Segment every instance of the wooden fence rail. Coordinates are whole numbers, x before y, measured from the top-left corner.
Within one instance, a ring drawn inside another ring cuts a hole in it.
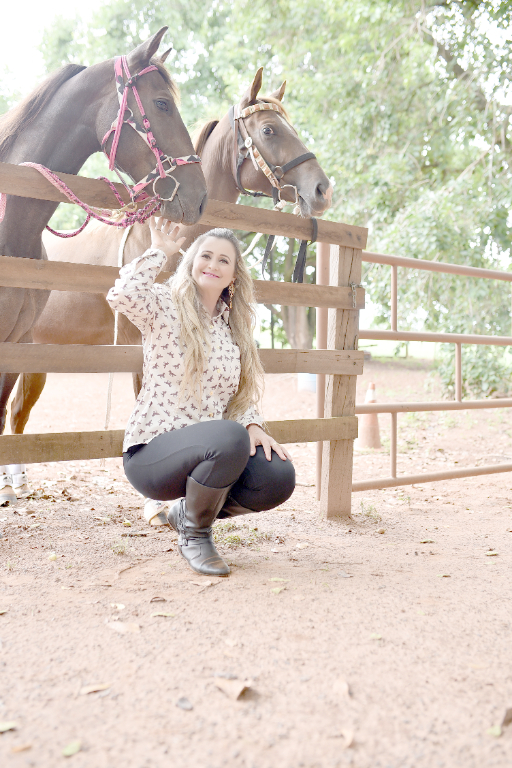
[[[0,373],[86,373],[109,372],[142,372],[143,356],[142,346],[130,345],[107,346],[81,345],[60,345],[0,343]],[[335,373],[339,375],[360,375],[363,370],[364,353],[359,351],[317,350],[282,350],[262,349],[258,351],[266,373]]]
[[[356,376],[363,372],[363,353],[357,351],[359,309],[364,308],[364,291],[361,285],[361,255],[367,240],[367,229],[319,219],[317,241],[331,244],[331,268],[330,285],[295,285],[270,281],[254,281],[258,303],[329,308],[329,329],[328,350],[259,350],[263,365],[267,373],[302,372],[327,374],[326,418],[267,422],[270,431],[280,443],[324,441],[321,511],[328,518],[350,515],[353,441],[357,434],[357,419],[354,414]],[[138,372],[142,370],[142,348],[137,346],[112,346],[12,344],[0,344],[0,372]],[[121,456],[123,430],[16,435],[0,436],[0,464],[82,460]],[[0,287],[87,292],[106,294],[119,274],[117,268],[33,260],[0,256]],[[294,215],[258,208],[210,200],[200,223],[301,239],[312,239],[312,222]],[[57,190],[34,169],[0,163],[0,191],[12,195],[67,203]],[[103,182],[65,174],[57,174],[80,199],[96,207],[115,209],[120,206],[112,192]],[[122,199],[128,202],[126,190],[120,185],[116,185]],[[171,275],[162,273],[157,280],[163,281]]]
[[[213,200],[209,201],[200,223],[210,226],[252,231],[302,239],[312,239],[312,221],[294,215],[265,209]],[[68,203],[67,199],[35,169],[26,167],[0,163],[0,191],[17,196]],[[110,188],[102,181],[61,173],[56,174],[82,200],[92,206],[113,209],[119,209],[119,204]],[[368,229],[325,220],[318,220],[318,241],[363,249],[366,245]],[[129,202],[127,192],[121,184],[115,185],[124,202]]]
[[[106,431],[5,435],[0,438],[0,465],[8,463],[34,463],[58,461],[84,460],[121,457],[124,430],[110,430]],[[278,443],[315,442],[320,440],[329,441],[353,441],[357,436],[357,417],[342,417],[341,418],[274,421],[266,422],[269,430]]]
[[[0,256],[0,286],[10,287],[97,293],[106,294],[119,275],[119,270],[115,267],[24,259]],[[307,284],[296,284],[273,281],[254,280],[256,296],[258,303],[269,303],[285,305],[332,307],[347,309],[362,309],[365,305],[365,293],[362,287],[353,288],[347,287],[322,286]],[[170,277],[172,273],[162,272],[156,280],[161,283]]]

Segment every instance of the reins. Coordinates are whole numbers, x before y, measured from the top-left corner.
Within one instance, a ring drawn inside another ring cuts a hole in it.
[[[47,225],[45,229],[62,238],[72,237],[82,232],[92,218],[108,225],[123,228],[131,227],[135,223],[143,223],[159,209],[162,202],[173,200],[180,185],[178,181],[172,174],[178,166],[202,162],[198,155],[191,155],[183,157],[172,157],[161,151],[158,147],[136,86],[137,80],[145,74],[154,71],[159,71],[155,65],[150,65],[132,76],[129,70],[126,56],[119,56],[114,60],[115,81],[119,104],[117,116],[101,142],[101,147],[109,161],[109,169],[114,170],[130,196],[130,203],[125,204],[113,183],[105,177],[100,177],[112,190],[121,205],[117,212],[123,213],[123,218],[119,220],[112,219],[112,210],[94,208],[80,200],[54,172],[40,164],[27,162],[21,164],[35,169],[64,194],[69,201],[81,207],[87,214],[85,222],[74,232],[63,233],[54,230]],[[122,128],[125,124],[131,126],[147,144],[156,158],[156,167],[132,187],[124,180],[121,170],[116,161],[116,157]],[[175,185],[171,196],[166,198],[158,194],[155,186],[158,179],[171,178]],[[126,105],[130,88],[134,96],[142,121],[142,128],[137,125],[132,110]],[[6,207],[6,195],[2,193],[0,197],[0,222],[4,219]],[[114,133],[110,154],[106,151],[106,145],[112,133]],[[147,194],[146,187],[151,184],[152,198]],[[137,208],[141,201],[145,203],[142,208]]]
[[[283,178],[287,172],[310,159],[316,159],[315,153],[307,152],[289,161],[281,166],[273,165],[266,160],[255,145],[244,122],[247,117],[259,111],[274,111],[286,119],[284,112],[278,104],[263,102],[241,109],[240,105],[232,106],[228,112],[234,135],[233,175],[238,191],[242,194],[254,197],[271,197],[265,193],[245,189],[241,181],[241,171],[243,163],[246,159],[250,158],[256,170],[262,170],[272,186],[272,196],[274,204],[274,210],[281,210],[287,204],[298,206],[299,201],[298,188],[294,185],[282,183]],[[303,282],[305,268],[307,256],[307,239],[301,242],[291,282]],[[269,235],[262,261],[262,276],[265,280],[265,268],[269,257],[275,243],[275,235]],[[287,188],[294,190],[295,199],[291,204],[282,199],[281,193]],[[317,220],[312,216],[312,237],[308,243],[316,242],[318,229]]]

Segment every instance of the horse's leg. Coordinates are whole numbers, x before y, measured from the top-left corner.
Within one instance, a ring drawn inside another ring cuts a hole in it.
[[[20,377],[17,390],[11,404],[11,432],[14,434],[23,434],[32,409],[39,398],[44,388],[47,377],[47,373],[23,373]],[[10,473],[13,479],[13,489],[18,496],[24,493],[28,490],[28,482],[26,468],[25,464],[9,466]]]
[[[0,376],[0,435],[4,430],[6,421],[7,405],[10,395],[15,385],[19,374],[15,373],[2,373]],[[13,480],[8,466],[0,466],[0,506],[10,503],[16,503],[17,497],[13,487]]]

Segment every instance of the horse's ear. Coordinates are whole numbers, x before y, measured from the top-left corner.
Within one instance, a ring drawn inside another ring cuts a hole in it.
[[[163,27],[150,38],[138,46],[127,55],[128,63],[133,74],[139,69],[149,65],[150,60],[157,52],[163,37],[168,28],[167,26]]]
[[[262,85],[262,79],[263,67],[260,67],[257,72],[255,76],[251,85],[242,97],[240,101],[240,107],[243,109],[251,104],[256,101],[257,97]]]
[[[172,51],[173,50],[173,46],[172,46],[160,56],[160,60],[163,64],[164,63],[169,55]]]
[[[286,79],[282,84],[278,90],[271,94],[269,95],[272,97],[276,99],[277,100],[282,101],[283,99],[286,87]]]

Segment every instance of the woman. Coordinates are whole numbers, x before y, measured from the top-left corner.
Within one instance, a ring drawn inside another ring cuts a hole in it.
[[[263,372],[252,333],[255,315],[253,285],[235,236],[228,229],[215,229],[198,237],[186,253],[168,284],[154,284],[167,259],[177,254],[184,238],[177,239],[178,228],[168,221],[151,219],[150,224],[152,243],[150,250],[121,269],[120,276],[106,298],[112,308],[125,314],[143,333],[144,365],[143,385],[126,430],[123,448],[124,469],[130,482],[144,496],[163,501],[178,499],[168,513],[168,522],[177,533],[180,552],[195,572],[210,575],[228,575],[229,567],[216,551],[210,529],[215,519],[272,509],[290,497],[295,487],[295,472],[288,452],[264,431],[262,419],[254,407],[260,395]]]

